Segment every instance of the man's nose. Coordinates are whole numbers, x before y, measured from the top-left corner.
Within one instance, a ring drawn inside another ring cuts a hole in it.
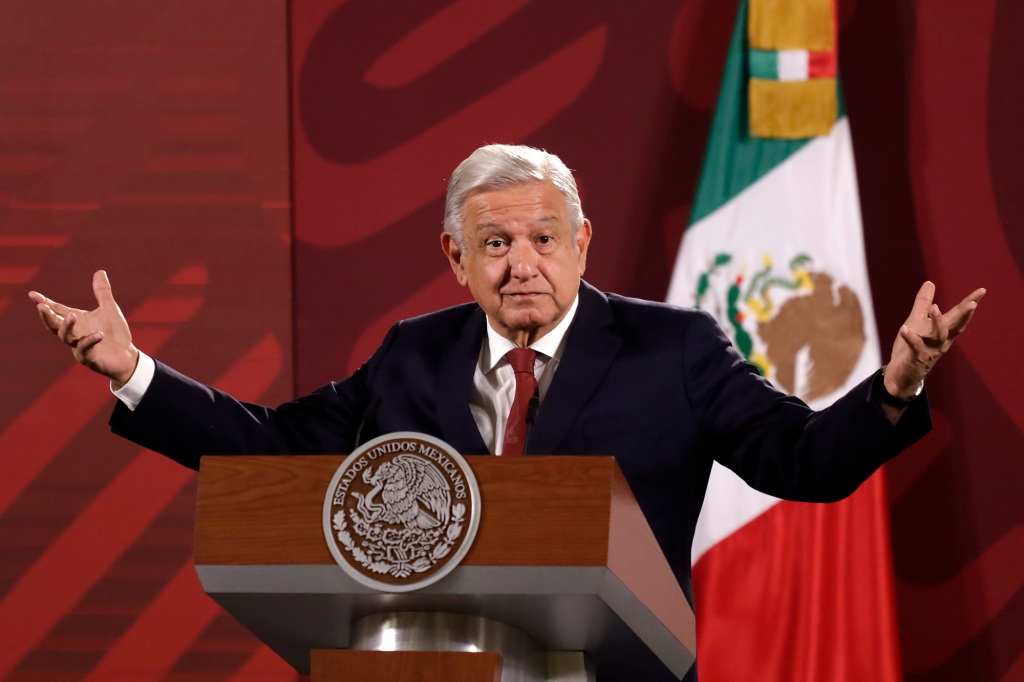
[[[535,275],[537,271],[537,265],[538,255],[531,242],[527,241],[515,241],[510,246],[508,257],[512,277],[519,279],[527,279]]]

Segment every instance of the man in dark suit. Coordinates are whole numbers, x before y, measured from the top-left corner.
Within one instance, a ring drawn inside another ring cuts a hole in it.
[[[539,406],[526,438],[525,453],[602,454],[616,456],[691,604],[690,544],[713,460],[718,459],[758,490],[787,499],[826,501],[844,498],[884,462],[929,430],[928,410],[921,389],[926,374],[966,326],[985,291],[980,288],[944,315],[933,302],[934,287],[926,282],[895,341],[890,362],[826,410],[815,413],[799,400],[778,392],[736,353],[708,314],[599,292],[581,280],[593,231],[582,212],[573,176],[557,157],[531,148],[494,145],[479,149],[455,170],[449,184],[442,247],[460,284],[469,287],[475,302],[395,324],[373,356],[352,376],[274,409],[245,403],[193,381],[138,352],[102,271],[93,280],[99,306],[95,311],[73,310],[33,292],[41,317],[82,363],[110,378],[121,400],[110,421],[115,432],[196,469],[204,453],[347,453],[361,440],[392,431],[419,431],[441,438],[464,453],[508,453],[506,419],[513,400],[515,378],[504,353],[520,346],[533,348]]]

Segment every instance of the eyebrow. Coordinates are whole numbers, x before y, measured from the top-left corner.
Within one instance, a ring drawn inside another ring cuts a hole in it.
[[[477,225],[477,230],[491,230],[502,229],[503,223],[495,221],[487,221]],[[558,218],[554,214],[550,214],[538,218],[534,223],[548,224],[557,222]]]

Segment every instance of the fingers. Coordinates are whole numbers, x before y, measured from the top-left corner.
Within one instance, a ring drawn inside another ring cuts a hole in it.
[[[112,289],[107,275],[105,271],[99,270],[93,275],[93,291],[100,308],[107,307],[116,306],[112,293]]]
[[[978,306],[978,302],[986,293],[985,289],[979,288],[966,297],[956,306],[944,314],[934,302],[935,286],[930,282],[925,282],[918,292],[913,309],[905,324],[900,328],[897,342],[894,346],[891,364],[902,369],[916,367],[922,378],[932,369],[937,361],[950,349],[959,333],[963,332]]]
[[[973,303],[968,308],[964,310],[954,327],[954,331],[957,333],[964,331],[972,318],[977,307],[977,303]]]
[[[49,307],[52,311],[60,316],[66,316],[70,310],[69,308],[61,304],[46,297],[38,292],[30,291],[28,295],[30,299],[36,303],[38,308],[40,304]]]
[[[83,354],[102,340],[104,334],[100,331],[90,332],[83,336],[79,337],[75,337],[75,325],[78,320],[78,315],[72,312],[62,319],[56,333],[59,339],[79,354]]]
[[[922,284],[916,296],[913,308],[907,322],[912,324],[917,320],[929,320],[931,329],[930,334],[931,338],[941,342],[954,338],[965,329],[977,307],[979,301],[984,297],[987,292],[985,288],[978,288],[966,297],[956,306],[944,314],[934,302],[935,286],[933,282],[927,281]]]
[[[963,299],[957,308],[969,309],[972,313],[974,309],[976,309],[980,301],[988,291],[984,288],[979,288]]]
[[[103,332],[96,332],[79,340],[78,341],[75,347],[78,352],[82,354],[87,354],[89,350],[103,339]]]
[[[931,324],[932,333],[931,338],[935,341],[942,343],[948,338],[949,334],[947,317],[944,317],[937,305],[933,303],[929,310],[929,320]]]
[[[984,297],[987,292],[986,288],[978,288],[966,297],[962,303],[973,302],[977,303]]]
[[[935,285],[930,281],[926,281],[922,285],[916,295],[914,304],[911,313],[911,319],[922,319],[926,317],[934,301]]]
[[[912,353],[915,357],[921,357],[927,352],[928,348],[922,337],[911,330],[907,325],[903,325],[899,331],[899,335],[911,349]]]
[[[949,314],[956,313],[961,314],[965,312],[973,312],[973,310],[977,308],[978,303],[984,296],[987,290],[983,288],[979,288],[967,296],[956,306],[951,310]]]
[[[55,313],[46,303],[37,303],[37,309],[40,317],[44,324],[52,333],[56,334],[61,324],[62,318]]]
[[[955,336],[965,330],[973,315],[978,306],[978,302],[982,299],[987,291],[983,288],[979,288],[967,296],[955,307],[946,314],[947,327],[950,329],[951,336]]]
[[[74,345],[73,339],[70,338],[71,329],[75,320],[74,314],[67,314],[61,321],[56,332],[59,339],[64,343],[70,346]]]

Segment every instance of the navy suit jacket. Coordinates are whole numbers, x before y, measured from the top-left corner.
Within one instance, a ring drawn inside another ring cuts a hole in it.
[[[872,378],[867,379],[826,410],[816,413],[797,399],[778,392],[740,356],[708,313],[601,293],[582,282],[578,312],[568,336],[565,351],[529,435],[526,454],[609,455],[616,457],[691,605],[693,600],[690,572],[691,542],[713,460],[718,460],[760,491],[791,500],[830,501],[846,497],[882,464],[931,428],[926,400],[917,400],[894,427],[870,399]],[[352,376],[273,409],[237,401],[223,393],[193,381],[159,363],[152,385],[133,413],[119,403],[110,422],[115,432],[196,469],[202,454],[349,453],[361,426],[361,441],[392,431],[417,431],[439,437],[466,455],[487,452],[468,406],[473,376],[485,334],[485,314],[474,302],[394,324],[375,354]],[[621,677],[609,672],[601,680]]]

